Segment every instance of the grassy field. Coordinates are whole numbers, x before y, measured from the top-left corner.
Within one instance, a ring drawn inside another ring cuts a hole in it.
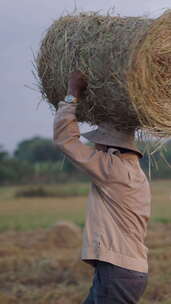
[[[15,197],[20,193],[23,188],[19,187],[2,187],[0,191],[0,231],[5,231],[9,229],[24,231],[37,228],[39,227],[46,228],[53,224],[60,219],[71,220],[83,227],[84,219],[84,210],[85,206],[86,196],[89,190],[89,184],[81,184],[77,183],[79,184],[63,185],[48,186],[40,187],[45,189],[46,193],[49,193],[49,196],[45,197]],[[24,187],[24,191],[31,188],[36,189],[32,186]]]
[[[73,221],[81,226],[84,224],[85,208],[85,204],[89,188],[89,184],[77,184],[65,185],[43,186],[43,188],[49,196],[35,197],[30,198],[28,197],[17,197],[18,193],[20,193],[23,188],[19,187],[1,187],[0,192],[0,231],[5,231],[8,229],[12,229],[24,231],[41,227],[45,229],[60,219],[72,220]],[[156,181],[151,184],[153,200],[152,203],[152,221],[156,222],[167,223],[171,222],[171,183],[170,179],[165,181]],[[25,191],[32,187],[24,187]]]
[[[81,229],[84,223],[85,209],[85,204],[89,188],[88,184],[75,184],[69,185],[43,186],[45,191],[49,196],[36,197],[32,198],[18,196],[18,193],[29,189],[18,187],[1,187],[0,192],[0,293],[0,304],[81,304],[82,299],[86,296],[90,286],[93,273],[91,267],[79,261],[81,242]],[[149,230],[148,237],[146,241],[149,248],[149,269],[150,273],[149,284],[143,299],[139,304],[171,304],[171,181],[156,181],[151,184],[153,197],[152,208],[152,217],[149,226]],[[56,239],[55,224],[59,220],[69,220],[74,222],[79,225],[80,233],[77,243],[67,240],[63,235],[63,245]]]

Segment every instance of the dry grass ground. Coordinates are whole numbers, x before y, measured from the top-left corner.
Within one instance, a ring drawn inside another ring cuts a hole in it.
[[[71,234],[66,233],[67,237],[61,233],[57,233],[56,228],[53,224],[59,219],[66,219],[82,224],[84,221],[84,210],[86,197],[74,197],[62,199],[52,198],[13,199],[14,189],[7,189],[1,189],[0,210],[0,223],[2,232],[0,234],[0,304],[81,304],[81,302],[88,292],[90,286],[93,273],[91,267],[80,261],[81,233],[78,228],[78,235],[74,237],[74,241],[71,241]],[[159,181],[152,184],[153,198],[152,220],[149,226],[149,231],[147,240],[147,244],[150,249],[149,254],[149,265],[150,275],[148,287],[144,296],[140,304],[171,304],[171,193],[171,181]],[[49,227],[47,230],[42,227]],[[62,238],[62,242],[57,235]]]

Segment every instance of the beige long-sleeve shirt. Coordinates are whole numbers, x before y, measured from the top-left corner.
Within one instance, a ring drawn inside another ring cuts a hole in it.
[[[93,260],[102,260],[125,268],[142,272],[148,272],[148,249],[145,245],[144,241],[147,231],[147,225],[151,211],[151,193],[148,181],[143,171],[140,166],[138,158],[132,158],[129,155],[125,158],[121,158],[110,149],[107,152],[99,151],[93,147],[83,144],[80,140],[80,133],[78,123],[75,116],[76,104],[71,104],[61,101],[54,120],[54,143],[74,164],[90,176],[92,182],[86,206],[86,219],[83,234],[83,241],[81,257],[82,260],[93,265]]]

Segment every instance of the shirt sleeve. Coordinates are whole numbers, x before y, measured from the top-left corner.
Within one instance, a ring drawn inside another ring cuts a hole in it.
[[[117,172],[120,171],[121,161],[118,156],[103,151],[99,151],[94,147],[88,146],[84,144],[80,141],[80,133],[78,124],[75,113],[76,109],[76,104],[69,104],[63,101],[60,101],[58,107],[54,120],[54,129],[53,138],[55,146],[59,148],[75,165],[81,169],[90,176],[94,183],[109,183],[113,180],[114,176],[113,171]]]

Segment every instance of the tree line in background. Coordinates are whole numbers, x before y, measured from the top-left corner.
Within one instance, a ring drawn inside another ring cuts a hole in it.
[[[12,156],[0,145],[0,185],[19,184],[30,184],[59,183],[77,181],[89,181],[88,177],[71,163],[63,154],[63,153],[56,148],[50,139],[39,137],[32,137],[34,138],[20,142]],[[156,152],[152,160],[151,173],[151,177],[154,179],[167,179],[171,178],[171,140],[158,152]],[[148,153],[145,153],[144,157],[141,161],[141,166],[146,174],[149,175],[149,158]]]

